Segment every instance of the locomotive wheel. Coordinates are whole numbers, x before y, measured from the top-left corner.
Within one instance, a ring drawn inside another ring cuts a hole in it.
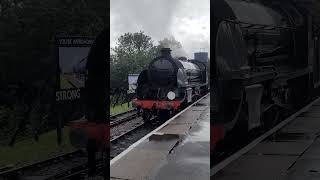
[[[234,128],[239,122],[240,121],[244,121],[245,117],[247,117],[247,107],[245,101],[245,94],[242,92],[240,92],[238,97],[236,97],[232,98],[225,102],[223,106],[224,108],[223,116],[227,123],[227,129],[230,130]]]
[[[141,115],[141,109],[139,108],[137,108],[137,116],[140,117]]]
[[[234,138],[232,139],[238,139],[238,140],[240,143],[245,142],[248,140],[249,131],[248,130],[248,121],[249,117],[248,112],[248,108],[247,103],[244,103],[241,108],[239,114],[237,118],[239,118],[238,119],[234,127],[233,132]]]
[[[171,112],[168,110],[159,110],[158,117],[159,115],[160,119],[165,120],[169,119],[171,115]]]
[[[234,103],[233,106],[229,106],[230,108],[229,113],[227,117],[232,118],[232,119],[233,120],[226,124],[227,130],[228,128],[229,133],[227,133],[223,141],[218,143],[216,148],[218,153],[222,153],[226,150],[235,149],[239,146],[244,145],[242,144],[246,143],[249,138],[248,125],[248,107],[246,102],[245,101],[245,96],[242,92],[242,95],[240,99],[234,99]],[[230,103],[227,104],[231,104],[231,101]]]
[[[149,121],[151,119],[152,115],[150,111],[148,110],[143,110],[143,112],[142,116],[144,121]]]

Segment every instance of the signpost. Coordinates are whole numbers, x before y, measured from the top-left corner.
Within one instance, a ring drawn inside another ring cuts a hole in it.
[[[140,74],[128,74],[128,85],[129,85],[127,93],[130,94],[134,94],[137,87],[137,82],[139,75]]]
[[[79,100],[81,97],[81,89],[83,89],[86,75],[86,67],[87,57],[91,46],[94,40],[93,38],[83,37],[59,37],[56,39],[57,51],[57,60],[59,68],[58,79],[59,88],[56,92],[56,101],[62,101]]]
[[[63,118],[62,114],[63,108],[61,108],[61,105],[73,101],[77,101],[81,100],[81,92],[84,88],[85,80],[87,72],[86,68],[87,58],[90,48],[94,41],[94,38],[88,37],[56,37],[56,59],[58,71],[57,74],[57,89],[55,94],[55,98],[58,106],[57,133],[57,140],[60,145],[62,141],[62,136]]]

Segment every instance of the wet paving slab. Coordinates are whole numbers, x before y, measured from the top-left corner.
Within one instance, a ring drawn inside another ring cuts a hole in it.
[[[219,172],[209,179],[222,180],[231,180],[235,179],[258,180],[262,179],[291,180],[320,179],[320,140],[319,136],[320,128],[320,104],[318,102],[307,111],[308,112],[303,113],[297,117],[291,122],[258,144],[248,152],[243,155],[238,159],[232,162]]]
[[[192,107],[163,127],[149,135],[148,137],[133,147],[128,151],[111,164],[111,179],[140,179],[160,180],[175,179],[200,179],[198,180],[209,179],[210,175],[210,108],[209,106],[210,96],[208,96],[199,102],[203,103],[201,105]],[[201,111],[198,107],[204,108]]]
[[[158,169],[155,173],[151,179],[159,180],[166,179],[210,179],[210,135],[209,137],[210,130],[210,123],[209,108],[208,108],[205,115],[200,118],[199,123],[195,124],[190,130],[188,136],[181,142],[177,145],[167,157],[164,163],[160,165]]]
[[[276,180],[280,177],[282,173],[286,172],[287,168],[293,163],[298,156],[290,156],[268,155],[244,155],[214,176],[210,178],[213,179],[233,180],[237,179],[240,180],[245,179],[245,180],[249,179],[256,180]]]

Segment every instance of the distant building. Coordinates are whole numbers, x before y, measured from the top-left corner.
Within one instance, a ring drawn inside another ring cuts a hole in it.
[[[208,52],[196,52],[198,53],[194,53],[194,59],[205,63],[208,63],[209,59],[208,58]]]

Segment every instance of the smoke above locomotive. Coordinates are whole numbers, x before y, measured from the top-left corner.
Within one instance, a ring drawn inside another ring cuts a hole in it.
[[[163,0],[159,1],[137,0],[134,1],[130,0],[110,0],[110,39],[111,47],[115,47],[117,39],[120,35],[129,32],[137,32],[142,30],[157,42],[165,38],[172,36],[183,45],[184,51],[178,52],[171,48],[172,52],[172,56],[179,55],[192,57],[194,52],[204,47],[210,54],[210,0],[190,0],[186,1],[182,0]],[[151,16],[145,14],[153,14]]]

